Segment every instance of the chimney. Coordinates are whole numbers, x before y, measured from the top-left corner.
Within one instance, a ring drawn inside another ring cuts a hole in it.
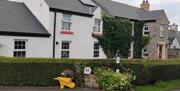
[[[177,26],[174,22],[173,24],[169,26],[169,30],[172,31],[178,31],[178,24]]]
[[[144,1],[146,0],[143,0],[143,1],[140,6],[141,9],[148,11],[150,7],[150,5],[148,1],[149,0]]]

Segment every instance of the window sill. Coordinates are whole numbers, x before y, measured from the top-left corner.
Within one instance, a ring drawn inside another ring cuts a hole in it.
[[[100,37],[103,35],[101,32],[93,32],[92,34],[95,36]]]
[[[62,34],[73,35],[75,33],[69,30],[63,30],[59,32]]]
[[[161,39],[162,38],[166,37],[164,35],[160,35]]]

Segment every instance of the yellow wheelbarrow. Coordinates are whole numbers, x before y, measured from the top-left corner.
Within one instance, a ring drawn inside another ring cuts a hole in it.
[[[75,84],[76,83],[72,82],[73,78],[61,77],[56,77],[58,78],[54,78],[54,79],[59,81],[60,85],[60,88],[61,90],[64,89],[65,86],[71,88],[71,89],[75,88]]]

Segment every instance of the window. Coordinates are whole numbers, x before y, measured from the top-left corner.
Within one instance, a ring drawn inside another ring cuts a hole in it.
[[[71,26],[72,22],[71,17],[72,19],[72,15],[64,14],[63,14],[62,27],[63,30],[71,30]]]
[[[161,25],[160,28],[160,37],[164,37],[165,33],[165,30],[164,25]]]
[[[99,57],[99,52],[100,46],[98,42],[95,42],[94,45],[94,57]]]
[[[132,26],[132,36],[134,36],[134,22],[131,22]]]
[[[148,51],[150,50],[146,49],[142,49],[142,58],[148,58]]]
[[[13,56],[17,58],[22,58],[26,57],[26,40],[15,40],[14,43],[14,51]]]
[[[147,25],[143,27],[143,36],[149,36],[149,27]]]
[[[69,58],[70,50],[70,41],[63,41],[62,43],[62,47],[61,50],[62,48],[61,54],[61,58]]]
[[[101,27],[100,29],[101,25],[101,20],[99,19],[95,19],[94,33],[95,32],[100,32],[100,31]]]

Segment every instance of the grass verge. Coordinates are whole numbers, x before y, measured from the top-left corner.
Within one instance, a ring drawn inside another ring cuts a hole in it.
[[[164,81],[160,81],[156,83],[153,85],[142,86],[138,86],[134,89],[137,91],[168,91],[172,89],[179,88],[180,88],[180,79],[178,80]]]

